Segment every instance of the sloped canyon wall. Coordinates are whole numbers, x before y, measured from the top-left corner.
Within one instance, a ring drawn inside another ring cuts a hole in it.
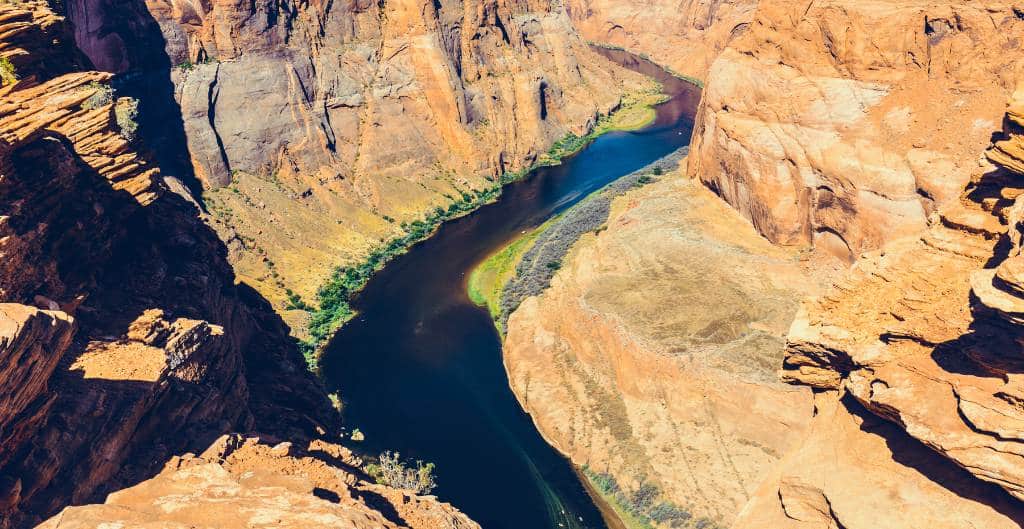
[[[309,527],[300,515],[319,510],[354,519],[351,527],[406,527],[386,513],[403,512],[411,527],[476,526],[455,511],[432,500],[369,485],[340,448],[325,442],[338,432],[338,418],[317,380],[309,373],[284,323],[254,290],[236,283],[224,245],[200,217],[178,181],[164,178],[150,156],[131,140],[132,99],[115,97],[106,86],[112,74],[84,69],[85,58],[74,47],[64,20],[52,12],[46,2],[0,3],[0,55],[21,80],[5,79],[0,91],[0,354],[0,528],[30,527],[69,505],[100,501],[109,491],[147,481],[171,460],[163,481],[138,486],[164,500],[184,490],[202,497],[207,486],[217,488],[217,504],[240,525],[290,513],[296,527]],[[175,519],[164,506],[117,503],[130,494],[110,497],[126,525],[189,526],[187,515]],[[273,464],[260,464],[260,479],[253,483],[230,473],[231,466],[266,459],[259,454],[273,448]],[[302,477],[288,468],[314,465],[304,448],[309,442],[321,465],[334,460],[330,469]],[[204,452],[203,467],[181,474],[175,454]],[[97,522],[77,512],[62,513],[53,525],[95,527]],[[258,499],[275,497],[275,513],[243,515]],[[252,438],[219,437],[230,431],[262,432]],[[417,513],[440,518],[431,523],[415,523]],[[317,496],[314,484],[329,491],[336,501]],[[290,474],[289,497],[279,489]],[[315,481],[329,472],[333,483]],[[246,446],[234,463],[231,454]]]
[[[229,245],[229,257],[239,274],[284,312],[286,288],[312,302],[318,288],[338,264],[355,264],[383,242],[403,234],[403,226],[490,186],[504,173],[528,167],[556,141],[570,133],[584,135],[597,117],[618,105],[623,92],[640,84],[639,77],[616,67],[592,53],[576,33],[559,2],[489,0],[312,2],[218,2],[73,0],[67,3],[78,45],[98,69],[121,74],[150,93],[151,112],[142,111],[143,126],[153,119],[152,134],[180,151],[176,159],[161,160],[164,169],[202,189],[212,225]],[[285,313],[289,322],[301,328],[300,313]]]
[[[685,524],[709,523],[740,528],[1020,527],[1023,522],[1019,377],[1021,292],[1015,285],[1019,243],[1021,94],[1013,95],[1021,77],[1024,18],[1013,3],[829,1],[799,3],[763,0],[736,26],[705,74],[706,86],[685,171],[691,182],[673,174],[617,200],[606,229],[577,243],[547,292],[524,303],[510,318],[504,350],[512,387],[550,441],[606,485],[611,475],[628,504],[648,485],[686,512]],[[680,55],[658,51],[666,42],[657,22],[639,23],[659,12],[654,6],[592,1],[571,12],[589,38],[646,52],[669,66]],[[665,23],[694,13],[663,10]]]

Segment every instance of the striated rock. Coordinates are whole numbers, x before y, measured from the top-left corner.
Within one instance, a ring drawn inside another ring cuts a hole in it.
[[[584,37],[600,44],[624,48],[647,56],[676,72],[699,79],[705,79],[712,63],[728,43],[742,33],[750,23],[757,5],[756,0],[686,0],[682,2],[670,2],[662,0],[652,0],[625,2],[614,0],[570,0],[567,7],[571,19]]]
[[[898,427],[861,410],[852,412],[837,397],[836,392],[818,393],[815,398],[816,413],[799,445],[780,462],[752,499],[737,516],[733,529],[850,529],[919,527],[958,529],[966,527],[1017,528],[1024,517],[1024,507],[919,444]]]
[[[222,244],[201,221],[194,206],[169,190],[155,165],[132,143],[104,86],[109,73],[68,71],[74,64],[55,64],[40,60],[33,74],[0,89],[0,296],[2,302],[0,390],[0,527],[29,527],[68,504],[96,500],[109,491],[148,478],[174,453],[200,448],[225,431],[255,427],[284,436],[308,437],[337,430],[337,418],[318,383],[310,376],[284,325],[260,299],[235,282]],[[11,37],[28,61],[62,48],[63,24],[41,3],[13,4],[0,4],[0,49],[12,50]]]
[[[181,163],[170,174],[189,183],[196,178],[206,186],[203,198],[212,225],[229,245],[231,261],[242,278],[284,310],[287,288],[312,303],[317,289],[337,265],[357,263],[382,242],[403,234],[402,224],[420,220],[435,209],[492,186],[497,176],[529,166],[557,140],[569,133],[584,134],[601,114],[617,106],[625,89],[638,86],[640,78],[595,55],[577,35],[560,3],[534,1],[472,0],[365,2],[188,2],[161,0],[124,4],[105,0],[68,1],[69,16],[76,25],[75,40],[99,69],[126,73],[127,89],[144,94],[141,116],[144,136],[151,145],[163,144],[161,156]],[[292,311],[289,322],[302,328],[299,311]]]
[[[90,528],[116,526],[174,528],[298,528],[317,527],[355,529],[400,528],[421,529],[452,528],[471,529],[480,527],[451,507],[431,497],[420,497],[365,482],[350,464],[352,457],[349,453],[346,461],[338,458],[345,451],[341,447],[320,442],[312,443],[308,449],[291,454],[265,444],[259,438],[234,435],[221,437],[199,457],[190,454],[170,461],[162,473],[149,480],[109,495],[104,504],[69,507],[43,524],[39,528]]]
[[[1024,26],[1012,3],[902,2],[834,0],[804,4],[768,0],[760,2],[750,27],[730,43],[711,68],[687,172],[708,185],[752,222],[760,233],[782,245],[809,245],[852,262],[861,253],[898,238],[921,232],[931,223],[933,213],[956,201],[1002,118],[1004,101],[1023,62],[1012,51]]]
[[[738,527],[821,527],[870,528],[882,523],[876,513],[886,513],[885,523],[892,527],[949,526],[1017,527],[1024,518],[1024,424],[1022,382],[1022,307],[1018,281],[1020,228],[1016,186],[1024,174],[1015,174],[1013,166],[985,165],[977,170],[966,193],[955,203],[953,215],[920,236],[893,241],[861,257],[847,276],[822,297],[808,301],[791,328],[782,377],[792,382],[835,391],[844,396],[839,406],[826,400],[824,418],[820,407],[804,445],[789,457],[809,470],[780,467],[775,480],[766,483],[741,515]],[[790,503],[804,501],[786,485],[793,480],[811,484],[810,494],[828,507],[827,517],[798,524],[790,513]],[[835,430],[851,422],[865,432],[876,433],[886,440],[885,449],[869,449],[869,437]],[[813,454],[821,452],[829,458],[816,465]],[[850,475],[839,480],[827,479],[844,473],[848,467]],[[836,457],[848,451],[857,457]]]
[[[20,429],[30,429],[53,403],[52,394],[47,393],[49,379],[66,349],[70,344],[75,329],[74,320],[62,312],[43,311],[20,304],[2,303],[0,307],[0,378],[4,383],[0,388],[0,446],[7,445],[10,440],[21,436]],[[1,502],[9,506],[17,502],[20,491]],[[7,461],[0,459],[0,466]]]
[[[644,484],[657,487],[660,501],[670,501],[688,513],[691,523],[728,526],[768,472],[801,435],[811,415],[811,393],[805,388],[786,387],[774,376],[782,361],[783,337],[802,297],[814,291],[821,278],[812,275],[794,252],[777,248],[758,236],[741,217],[705,189],[676,172],[614,200],[606,231],[584,235],[565,259],[550,288],[540,296],[526,299],[510,318],[503,352],[512,388],[545,437],[578,465],[585,465],[591,473],[609,473],[628,495]]]

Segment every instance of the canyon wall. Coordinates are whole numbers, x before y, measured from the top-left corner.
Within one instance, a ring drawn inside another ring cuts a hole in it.
[[[671,70],[696,79],[705,79],[712,63],[727,44],[746,29],[750,22],[757,4],[757,0],[684,0],[680,1],[648,0],[627,2],[619,0],[569,0],[567,6],[571,19],[584,37],[598,44],[623,48],[648,57]]]
[[[967,190],[949,207],[958,210],[960,222],[936,224],[920,236],[901,239],[861,257],[850,272],[826,294],[805,303],[789,332],[783,378],[819,390],[810,434],[767,483],[741,515],[737,527],[842,527],[853,529],[876,527],[1019,527],[1024,517],[1024,446],[1020,383],[1024,300],[1020,286],[1021,201],[1021,173],[1024,90],[1014,94],[1003,130],[988,155],[972,173]]]
[[[76,25],[76,40],[98,69],[121,73],[129,89],[145,91],[150,108],[142,108],[143,132],[152,142],[164,144],[161,165],[198,190],[201,185],[210,222],[232,250],[229,256],[239,274],[284,312],[286,288],[309,301],[334,267],[361,261],[372,249],[405,232],[405,225],[494,185],[499,175],[529,166],[557,140],[570,133],[584,134],[599,115],[614,108],[627,88],[640,86],[640,78],[600,58],[578,37],[560,3],[504,0],[397,0],[385,2],[183,2],[175,0],[132,1],[71,0],[67,12]],[[285,314],[299,328],[301,310]]]
[[[793,251],[777,248],[759,236],[742,217],[701,186],[675,171],[614,201],[606,229],[584,236],[574,247],[546,292],[523,302],[508,321],[504,350],[511,386],[545,437],[605,488],[611,479],[624,494],[625,503],[638,502],[638,490],[656,488],[657,498],[643,514],[672,527],[727,527],[771,468],[798,441],[812,415],[811,391],[782,384],[774,372],[781,363],[785,334],[801,299],[823,283]],[[676,518],[659,520],[655,505],[662,501],[677,506]]]
[[[725,49],[711,67],[688,170],[745,215],[766,238],[783,245],[811,245],[852,262],[864,250],[877,248],[885,242],[924,230],[939,207],[956,199],[1001,120],[1003,102],[1012,88],[1021,63],[1017,50],[1024,23],[1012,3],[833,1],[805,3],[761,1],[750,26]]]
[[[1024,516],[1019,374],[1024,313],[1020,283],[1021,206],[1016,203],[1024,181],[1024,92],[1005,103],[1022,77],[1019,43],[1024,34],[1024,18],[1012,3],[833,1],[802,3],[763,0],[710,66],[686,173],[723,199],[773,246],[743,243],[743,222],[703,203],[702,190],[670,191],[668,178],[622,199],[604,231],[580,241],[547,292],[523,303],[510,319],[505,351],[512,387],[543,433],[603,486],[612,475],[628,504],[647,482],[691,515],[738,528],[864,529],[874,527],[1020,527]],[[645,8],[593,2],[571,11],[588,38],[649,51],[656,62],[672,65],[672,51],[659,52],[642,33],[604,13],[642,12]],[[737,336],[764,336],[761,341],[735,342]],[[639,24],[656,36],[658,23]],[[812,294],[797,311],[795,298]],[[814,285],[835,284],[817,295]],[[744,248],[737,257],[723,248]]]
[[[166,178],[133,138],[135,101],[110,90],[111,74],[83,69],[63,21],[42,1],[0,4],[0,50],[5,74],[0,91],[0,403],[0,528],[29,527],[67,505],[101,500],[107,492],[151,478],[174,454],[203,450],[221,434],[235,430],[265,432],[268,438],[305,440],[336,435],[341,425],[318,381],[310,375],[284,323],[255,291],[236,283],[224,245],[203,221],[178,180]],[[310,495],[307,502],[331,503]]]

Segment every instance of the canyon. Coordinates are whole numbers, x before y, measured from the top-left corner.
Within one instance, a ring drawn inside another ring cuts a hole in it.
[[[312,2],[25,0],[0,3],[0,527],[307,527],[464,529],[537,525],[712,529],[1015,528],[1024,525],[1024,423],[1021,349],[1024,337],[1024,112],[1024,9],[1010,1],[968,3],[949,0],[641,0],[475,0]],[[497,327],[465,297],[466,271],[523,234],[558,245],[560,222],[577,236],[553,259],[538,251],[516,262],[544,269],[546,283],[500,308]],[[699,108],[677,98],[658,109],[650,128],[593,139],[611,112],[649,103],[664,85],[607,58],[622,49],[702,87]],[[396,450],[439,463],[439,496],[383,480],[372,465],[380,452]],[[572,224],[586,207],[605,215],[603,224]],[[356,270],[368,270],[359,285],[331,290]],[[324,352],[320,370],[309,371],[310,345]]]
[[[597,57],[576,34],[559,4],[489,0],[360,2],[266,2],[255,4],[228,2],[136,1],[125,7],[107,0],[74,0],[67,6],[78,46],[97,68],[127,77],[127,88],[147,95],[140,110],[143,128],[152,120],[152,142],[164,145],[159,153],[162,169],[198,190],[212,225],[229,247],[229,258],[239,277],[266,297],[301,337],[309,319],[300,301],[316,303],[318,289],[337,267],[359,265],[375,249],[406,233],[410,224],[496,186],[503,175],[520,171],[543,159],[552,143],[569,135],[584,136],[600,115],[616,107],[624,93],[642,88],[642,79]]]

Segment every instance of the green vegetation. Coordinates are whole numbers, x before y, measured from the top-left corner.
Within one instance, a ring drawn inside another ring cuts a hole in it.
[[[618,516],[629,529],[653,529],[657,527],[669,527],[675,529],[713,529],[718,526],[707,517],[695,518],[685,509],[665,500],[659,500],[660,492],[656,486],[648,482],[642,481],[639,487],[632,491],[625,491],[611,474],[606,472],[596,472],[584,465],[583,473],[604,500],[611,506]]]
[[[537,228],[520,236],[497,252],[491,255],[476,267],[472,272],[468,281],[468,293],[471,300],[478,305],[486,307],[493,318],[497,323],[501,310],[500,305],[501,297],[506,285],[516,274],[516,268],[523,254],[531,248],[539,235],[544,232],[554,221],[556,217],[549,220]]]
[[[114,90],[111,86],[93,81],[84,87],[84,89],[93,90],[93,94],[83,102],[82,107],[87,110],[97,109],[112,103],[114,99]]]
[[[285,288],[286,298],[286,310],[297,310],[312,311],[313,307],[308,304],[297,294],[289,288]],[[270,264],[268,260],[268,265]]]
[[[532,165],[517,171],[503,173],[493,186],[473,192],[461,191],[446,208],[438,206],[422,220],[400,224],[405,233],[392,239],[373,249],[361,263],[336,268],[328,279],[318,290],[316,296],[317,309],[303,309],[310,312],[308,331],[310,340],[298,342],[310,369],[316,373],[319,369],[319,354],[329,338],[345,323],[356,315],[350,304],[351,297],[363,288],[373,274],[393,258],[406,252],[412,245],[427,238],[444,222],[466,214],[499,197],[503,186],[519,180],[539,167],[559,164],[565,158],[577,152],[600,135],[623,126],[615,117],[616,113],[642,105],[647,109],[664,99],[657,85],[647,90],[625,96],[619,111],[609,116],[602,116],[591,133],[581,137],[571,133],[558,141]],[[482,300],[488,297],[488,286],[479,291]],[[512,264],[512,274],[516,265]]]
[[[318,307],[314,310],[310,308],[305,309],[311,313],[309,328],[310,341],[300,343],[309,368],[314,371],[318,370],[319,350],[340,326],[356,315],[349,303],[352,296],[364,287],[373,274],[393,258],[407,251],[409,247],[431,235],[443,222],[465,214],[497,198],[500,193],[500,186],[496,186],[474,193],[465,193],[447,208],[437,207],[422,220],[402,224],[405,233],[372,250],[363,262],[352,266],[336,268],[329,278],[317,291],[316,298]]]
[[[644,90],[624,95],[618,109],[607,115],[601,115],[590,133],[580,137],[571,133],[554,143],[547,153],[541,156],[537,165],[556,165],[563,159],[577,152],[601,135],[613,131],[624,131],[637,130],[646,126],[653,122],[656,117],[654,106],[667,100],[667,96],[662,93],[660,85],[655,84]]]
[[[379,456],[379,464],[368,464],[364,470],[379,483],[412,492],[416,494],[428,494],[437,486],[433,474],[435,466],[433,463],[415,462],[415,469],[402,461],[398,452],[387,451]]]
[[[119,128],[120,135],[130,142],[135,140],[138,132],[138,124],[137,120],[138,114],[138,100],[130,97],[126,97],[118,100],[115,110],[115,120]]]
[[[19,80],[15,67],[8,57],[0,57],[0,86],[4,86],[12,84]]]

